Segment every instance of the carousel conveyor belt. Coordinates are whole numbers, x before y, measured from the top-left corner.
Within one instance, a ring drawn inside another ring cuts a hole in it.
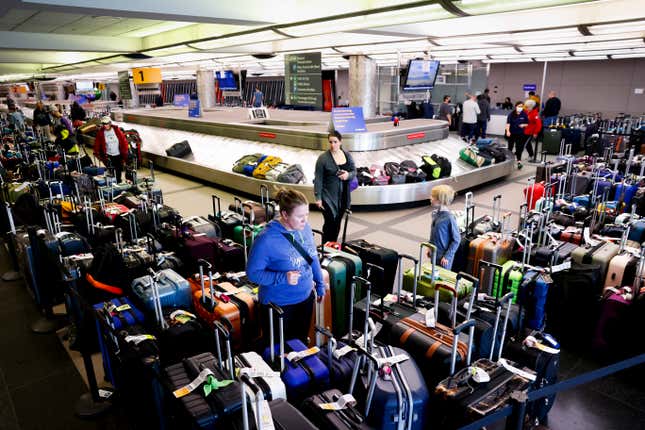
[[[288,185],[303,192],[313,202],[313,182],[315,163],[321,151],[303,149],[275,144],[271,144],[176,130],[171,130],[148,126],[117,123],[126,129],[137,128],[143,140],[143,155],[161,168],[253,195],[259,195],[259,187],[261,183],[267,184],[272,191],[282,184],[257,179],[232,172],[232,167],[236,161],[244,155],[254,153],[270,154],[281,157],[286,164],[300,163],[307,179],[305,184]],[[452,177],[427,182],[395,185],[375,186],[361,186],[352,193],[352,206],[358,206],[401,204],[423,201],[428,199],[432,187],[442,183],[449,184],[458,192],[510,174],[513,167],[513,160],[481,168],[475,168],[458,159],[458,152],[465,144],[455,136],[443,140],[378,151],[360,152],[351,152],[357,166],[382,165],[389,161],[414,160],[417,164],[421,163],[421,155],[436,153],[449,159],[452,164]],[[192,149],[193,154],[183,159],[166,156],[165,149],[173,144],[187,139]]]

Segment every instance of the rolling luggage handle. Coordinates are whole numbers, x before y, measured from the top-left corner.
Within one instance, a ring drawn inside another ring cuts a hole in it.
[[[417,294],[419,272],[420,262],[421,260],[405,254],[399,254],[398,269],[399,277],[398,275],[397,295],[397,299],[400,304],[400,300],[403,281],[404,276],[403,271],[403,260],[406,259],[412,261],[414,264],[414,272],[413,291],[413,295],[412,306],[416,308]],[[434,272],[434,265],[433,267],[433,274]],[[422,249],[421,252],[422,255]]]
[[[210,286],[210,290],[211,306],[214,310],[215,307],[213,291],[212,282],[213,284],[212,273],[212,265],[204,259],[199,259],[198,262],[199,269],[200,281],[202,296],[202,303],[206,303],[205,289],[204,272],[204,267],[208,268]]]
[[[265,403],[264,397],[262,389],[252,382],[251,378],[245,374],[241,374],[239,378],[241,383],[242,414],[243,430],[250,430],[250,427],[248,417],[248,407],[247,402],[249,399],[247,395],[246,387],[250,388],[254,394],[256,405],[255,413],[252,409],[254,419],[255,419],[256,430],[263,430],[263,416],[268,421],[273,420],[270,414],[270,410],[268,407],[262,408],[263,403]]]
[[[212,197],[213,215],[215,219],[220,219],[221,217],[221,201],[219,197],[215,195],[212,195]]]
[[[472,192],[467,192],[465,195],[465,235],[471,235],[474,227],[472,224],[474,223],[474,211],[475,209],[474,196]]]
[[[157,322],[162,330],[166,330],[169,326],[166,322],[163,316],[163,310],[159,293],[158,286],[158,279],[161,274],[156,272],[150,268],[147,270],[150,274],[150,286],[152,294],[154,307],[155,315]]]
[[[230,331],[225,328],[223,324],[219,321],[214,321],[215,332],[216,348],[219,366],[222,371],[228,370],[229,374],[231,380],[235,380],[235,369],[233,360],[233,356],[231,346],[231,340]],[[227,351],[227,356],[226,365],[225,367],[222,358],[220,339],[220,335],[224,337]]]
[[[352,213],[353,212],[349,209],[346,209],[344,219],[345,217],[344,223],[342,239],[342,242],[340,243],[346,243],[346,241],[347,229],[350,216]]]
[[[364,326],[364,331],[365,335],[364,344],[365,349],[368,349],[368,336],[367,336],[369,325],[369,308],[371,304],[371,283],[368,279],[358,276],[352,276],[352,284],[350,290],[350,302],[352,306],[350,306],[349,323],[349,332],[347,335],[347,342],[353,342],[352,335],[354,315],[353,305],[355,298],[355,290],[358,284],[366,288],[366,307],[365,312],[366,316]]]
[[[285,368],[284,357],[284,320],[283,310],[277,305],[272,302],[268,302],[269,309],[270,351],[270,355],[272,364],[276,363],[275,362],[275,350],[274,327],[274,311],[278,314],[279,324],[279,341],[280,373],[284,372]]]
[[[494,196],[493,201],[493,208],[492,223],[494,226],[500,224],[501,208],[501,202],[502,194]]]

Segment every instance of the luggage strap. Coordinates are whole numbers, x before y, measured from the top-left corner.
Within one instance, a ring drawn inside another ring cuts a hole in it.
[[[440,324],[435,325],[436,329],[430,329],[419,322],[409,318],[404,318],[400,321],[405,325],[409,327],[401,337],[401,341],[403,344],[414,331],[420,332],[436,341],[436,342],[427,349],[426,354],[426,358],[431,358],[439,347],[443,345],[451,348],[455,340],[458,342],[457,347],[461,358],[465,357],[467,353],[467,346],[462,342],[455,338],[450,329]],[[439,330],[446,331],[442,334]]]
[[[116,295],[123,295],[123,289],[118,287],[109,285],[101,282],[94,279],[91,274],[87,273],[86,275],[86,279],[91,286],[95,288],[103,290]]]

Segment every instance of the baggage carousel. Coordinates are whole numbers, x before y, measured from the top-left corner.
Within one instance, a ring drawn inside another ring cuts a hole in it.
[[[222,107],[205,110],[200,118],[189,118],[186,108],[163,107],[156,108],[125,110],[116,110],[111,114],[114,120],[132,124],[158,127],[268,143],[278,143],[282,145],[314,150],[327,150],[327,136],[330,125],[331,116],[329,112],[270,109],[268,119],[248,119],[248,108]],[[343,147],[349,151],[376,151],[444,139],[448,136],[448,125],[445,121],[430,119],[401,120],[399,127],[395,127],[389,117],[366,118],[366,132],[343,134]]]
[[[142,137],[144,158],[151,160],[160,168],[222,186],[251,195],[259,195],[260,184],[267,184],[273,193],[279,186],[288,186],[302,191],[310,200],[314,201],[313,188],[314,167],[320,151],[276,144],[218,136],[208,134],[169,129],[122,122],[116,123],[125,128],[136,128]],[[384,150],[352,152],[356,166],[363,166],[410,159],[420,164],[422,155],[435,153],[449,159],[452,163],[452,176],[427,182],[379,186],[361,186],[352,193],[352,206],[394,205],[428,201],[431,188],[439,184],[449,184],[458,192],[508,175],[512,172],[514,161],[510,160],[481,168],[476,168],[458,159],[458,153],[465,143],[455,137],[448,137],[437,141],[414,144]],[[232,167],[236,160],[247,154],[260,152],[281,157],[286,164],[300,163],[307,178],[304,184],[293,185],[261,180],[232,172]],[[167,156],[164,150],[174,143],[185,139],[190,143],[193,154],[183,159]]]

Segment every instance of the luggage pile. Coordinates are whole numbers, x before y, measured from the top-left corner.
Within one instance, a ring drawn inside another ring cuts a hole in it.
[[[476,167],[482,167],[497,163],[505,162],[509,157],[509,152],[500,146],[496,139],[484,139],[480,138],[473,145],[469,145],[463,148],[459,152],[459,158],[466,163]]]
[[[236,161],[232,169],[233,172],[260,179],[277,182],[292,184],[303,184],[307,182],[301,165],[284,163],[280,157],[257,153],[245,155]]]
[[[439,267],[433,244],[421,243],[418,258],[362,239],[345,240],[351,212],[347,212],[342,242],[321,244],[318,258],[331,287],[311,317],[309,340],[285,339],[280,306],[269,304],[270,328],[261,322],[257,285],[249,282],[244,271],[252,241],[279,212],[263,185],[260,202],[237,199],[226,209],[215,195],[211,215],[186,217],[164,203],[162,193],[154,184],[154,172],[142,180],[135,172],[126,184],[115,184],[110,172],[93,165],[82,167],[79,159],[62,161],[50,177],[46,154],[14,142],[7,149],[24,154],[1,189],[6,208],[0,220],[34,300],[42,309],[65,301],[70,316],[79,313],[76,342],[83,351],[95,343],[102,356],[104,371],[128,417],[144,428],[173,428],[396,429],[457,428],[509,405],[515,395],[556,383],[561,345],[592,348],[597,354],[622,355],[642,347],[624,327],[642,326],[644,298],[641,280],[645,277],[645,222],[638,203],[645,195],[645,182],[631,172],[635,157],[630,151],[621,172],[619,161],[562,155],[563,169],[549,169],[546,181],[528,180],[518,228],[510,227],[510,213],[502,213],[501,196],[494,196],[492,213],[475,218],[474,196],[467,195],[461,242],[451,270]],[[527,404],[527,422],[546,425],[554,396]]]
[[[452,168],[450,161],[446,158],[435,154],[422,156],[420,166],[413,160],[404,160],[400,162],[387,162],[382,166],[377,164],[373,164],[369,167],[358,167],[356,177],[359,186],[413,183],[429,181],[450,176]]]

